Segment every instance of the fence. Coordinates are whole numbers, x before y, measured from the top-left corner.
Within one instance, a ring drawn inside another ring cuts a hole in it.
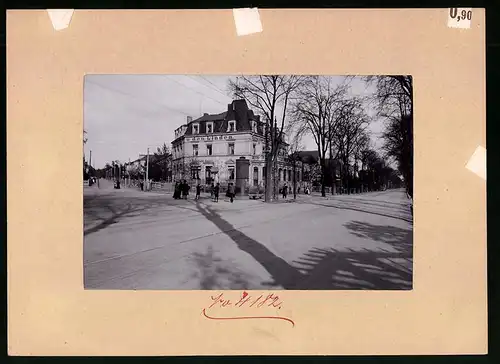
[[[151,190],[154,191],[158,191],[173,192],[174,188],[174,187],[173,183],[169,182],[152,182],[151,185]]]

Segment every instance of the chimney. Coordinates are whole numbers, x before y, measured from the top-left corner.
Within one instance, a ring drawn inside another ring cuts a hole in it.
[[[190,123],[192,121],[192,117],[191,116],[187,116],[187,123]]]

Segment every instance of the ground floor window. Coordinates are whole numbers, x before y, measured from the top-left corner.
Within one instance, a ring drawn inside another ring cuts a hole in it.
[[[198,168],[194,167],[192,168],[191,169],[191,178],[193,179],[197,179],[195,180],[199,179],[200,170],[199,166]]]
[[[258,167],[254,167],[253,172],[253,184],[254,186],[258,186]]]
[[[235,178],[235,167],[233,166],[229,167],[228,168],[228,174],[229,180],[234,180]]]
[[[205,176],[206,184],[211,184],[212,182],[212,176],[211,172],[212,166],[206,166],[205,169]]]

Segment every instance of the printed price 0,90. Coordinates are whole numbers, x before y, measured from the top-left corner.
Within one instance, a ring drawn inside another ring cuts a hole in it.
[[[461,20],[468,20],[470,21],[472,17],[472,11],[470,10],[462,10],[459,15],[459,13],[458,8],[450,8],[450,14],[449,14],[452,19],[455,19],[455,17],[458,23]]]

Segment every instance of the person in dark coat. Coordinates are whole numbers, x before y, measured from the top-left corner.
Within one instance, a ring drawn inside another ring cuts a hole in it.
[[[220,185],[218,182],[214,188],[214,202],[218,202],[220,189]]]
[[[230,202],[233,203],[234,195],[235,197],[235,191],[234,184],[232,183],[230,183],[228,187],[228,197],[230,198]]]
[[[180,197],[180,185],[178,181],[175,184],[174,188],[174,192],[173,197],[175,199],[179,199]]]
[[[190,187],[185,179],[183,182],[183,191],[182,189],[183,198],[187,200],[190,188]]]
[[[200,184],[198,183],[196,187],[196,194],[195,199],[198,200],[200,198],[201,188]]]
[[[288,187],[286,183],[285,184],[282,189],[282,194],[284,199],[288,198],[287,197],[288,189]]]

